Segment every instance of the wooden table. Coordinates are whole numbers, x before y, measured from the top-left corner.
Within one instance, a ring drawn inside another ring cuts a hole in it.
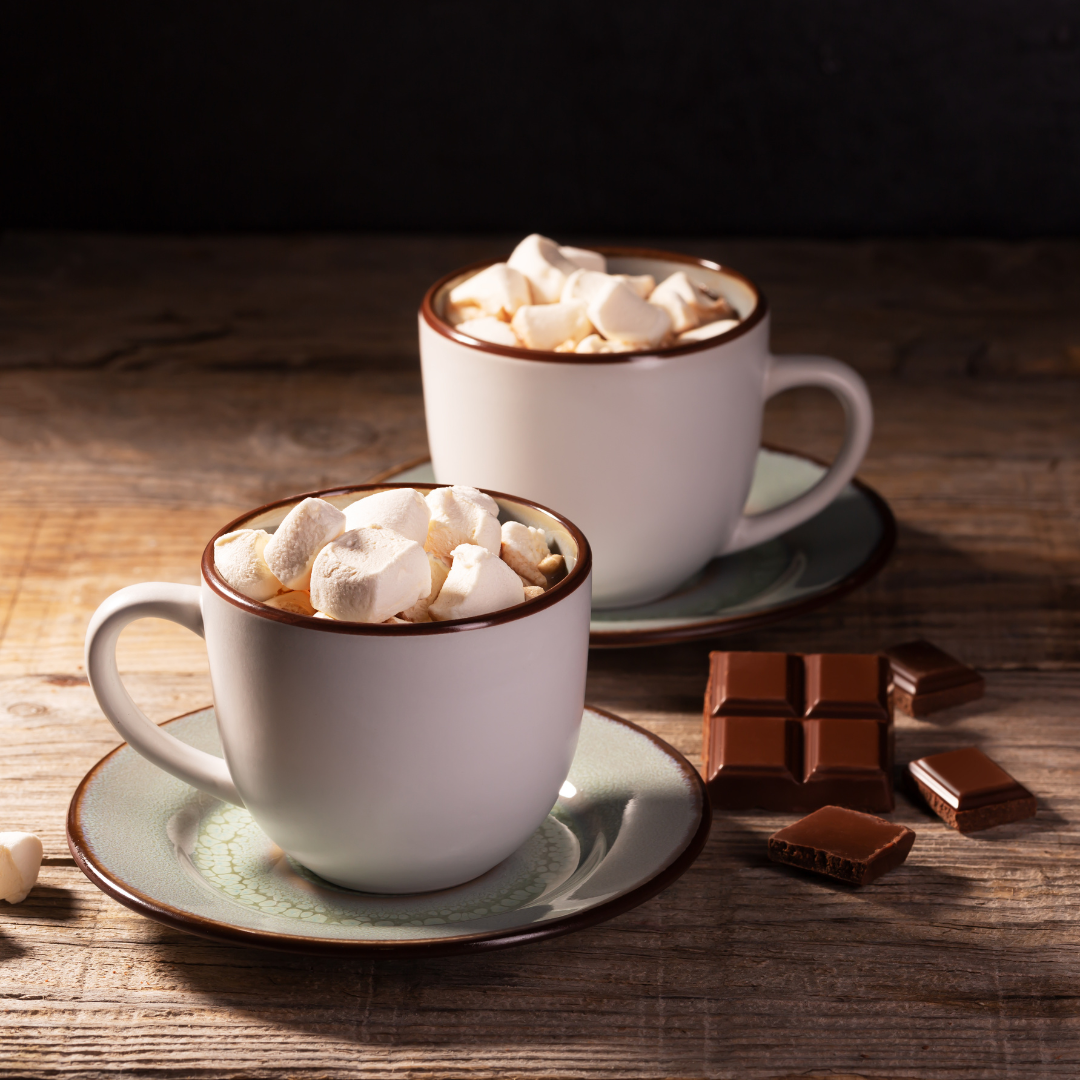
[[[413,314],[425,284],[451,267],[508,249],[510,238],[119,239],[12,235],[0,241],[0,828],[37,831],[47,850],[39,885],[21,906],[0,905],[0,1076],[11,1077],[823,1077],[953,1078],[1076,1077],[1080,1054],[1080,244],[671,242],[670,246],[719,258],[759,279],[773,302],[776,351],[826,352],[851,362],[869,378],[879,417],[862,476],[889,499],[900,523],[898,552],[879,578],[829,608],[723,644],[741,648],[868,651],[924,634],[986,672],[986,699],[925,722],[898,719],[899,758],[978,742],[1040,796],[1037,818],[966,839],[901,799],[895,816],[920,834],[905,868],[856,892],[768,864],[764,839],[785,819],[765,813],[720,814],[701,860],[664,894],[609,923],[565,938],[483,956],[403,962],[337,961],[223,947],[152,924],[103,896],[77,871],[64,843],[65,808],[79,778],[118,741],[86,686],[80,650],[90,612],[115,588],[149,579],[194,582],[205,538],[243,508],[296,491],[363,478],[426,450]],[[697,762],[707,653],[719,642],[593,653],[588,698],[655,731]],[[209,702],[202,642],[171,625],[143,622],[124,634],[120,664],[138,701],[158,721]],[[839,442],[839,409],[823,395],[807,390],[778,399],[766,418],[769,440],[827,457]]]

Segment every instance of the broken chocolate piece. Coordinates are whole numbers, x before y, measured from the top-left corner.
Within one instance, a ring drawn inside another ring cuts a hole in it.
[[[974,670],[925,640],[916,640],[885,650],[884,654],[891,663],[894,687],[894,700],[896,705],[913,717],[922,717],[937,711],[976,700],[984,694],[984,678]]]
[[[768,842],[768,855],[771,860],[799,867],[856,885],[867,884],[903,863],[912,847],[916,836],[914,831],[874,816],[835,806],[826,806],[771,836]]]
[[[975,746],[924,757],[910,763],[908,769],[928,804],[947,824],[963,833],[979,831],[998,825],[1034,816],[1037,811],[1037,801],[1030,791],[1018,782]]]
[[[704,719],[704,748],[705,776],[714,808],[808,811],[833,803],[863,810],[889,812],[893,809],[892,770],[892,731],[887,693],[888,663],[876,655],[814,655],[803,657],[798,654],[715,652],[710,655],[710,675]]]

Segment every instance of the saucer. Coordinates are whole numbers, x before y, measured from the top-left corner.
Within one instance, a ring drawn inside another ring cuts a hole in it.
[[[593,611],[590,638],[591,647],[623,647],[668,643],[750,630],[818,608],[866,582],[884,566],[896,542],[896,524],[886,501],[867,485],[855,479],[844,487],[834,501],[816,516],[771,541],[712,561],[668,596],[648,604],[614,610]],[[777,507],[810,489],[824,474],[827,467],[805,455],[773,448],[760,449],[746,509],[751,515]],[[435,483],[431,462],[427,460],[404,465],[375,477],[374,481]]]
[[[200,792],[154,767],[124,743],[100,761],[81,782],[70,805],[66,834],[75,861],[91,881],[114,899],[158,922],[220,942],[323,955],[441,955],[512,946],[574,931],[611,918],[646,901],[676,880],[695,861],[707,838],[712,817],[701,777],[685,758],[658,737],[611,713],[587,707],[570,774],[546,820],[518,851],[481,877],[454,888],[431,893],[393,896],[359,893],[330,884],[295,862],[262,833],[247,811]],[[197,748],[221,755],[213,707],[167,721],[169,732]]]

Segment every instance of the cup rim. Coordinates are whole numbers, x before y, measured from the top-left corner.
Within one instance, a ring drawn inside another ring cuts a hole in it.
[[[694,256],[657,249],[617,246],[595,246],[590,249],[606,256],[662,259],[696,266],[734,278],[750,289],[756,301],[749,314],[736,326],[721,334],[699,341],[657,349],[645,349],[616,353],[580,354],[528,349],[501,345],[481,340],[460,332],[435,313],[433,301],[438,292],[451,280],[469,272],[477,272],[503,259],[488,259],[469,264],[442,276],[425,293],[420,309],[421,318],[436,332],[457,343],[489,353],[533,361],[578,364],[604,364],[625,363],[644,356],[671,357],[687,355],[730,342],[750,331],[765,319],[768,309],[767,299],[759,287],[745,275],[721,264]]]
[[[427,636],[492,627],[527,617],[560,602],[578,590],[590,576],[592,559],[590,545],[581,530],[564,516],[532,500],[487,489],[478,489],[496,499],[503,499],[549,515],[570,533],[579,549],[574,566],[565,577],[540,596],[506,609],[467,618],[435,622],[391,625],[337,621],[283,611],[254,600],[232,588],[217,572],[213,553],[216,540],[227,533],[246,527],[245,523],[257,515],[312,497],[321,498],[366,491],[373,493],[389,489],[417,489],[432,490],[453,485],[435,483],[369,482],[363,484],[343,485],[311,491],[270,502],[241,514],[216,532],[204,548],[201,563],[203,581],[217,595],[237,608],[272,621],[324,632],[379,637],[404,637]]]

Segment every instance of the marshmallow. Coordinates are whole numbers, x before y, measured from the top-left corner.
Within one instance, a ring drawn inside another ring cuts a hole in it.
[[[13,905],[25,899],[37,880],[43,853],[42,843],[36,835],[18,832],[0,832],[0,897]]]
[[[214,560],[217,571],[232,588],[253,600],[265,601],[282,590],[282,584],[266,564],[264,550],[271,539],[270,534],[263,530],[242,529],[228,533],[216,540],[214,546]]]
[[[498,556],[501,546],[501,534],[498,519],[498,506],[493,499],[474,488],[463,485],[433,489],[426,498],[431,517],[425,549],[449,563],[454,549],[463,544],[476,544]]]
[[[569,246],[559,246],[558,250],[560,255],[577,267],[598,272],[606,272],[606,258],[598,252]]]
[[[457,324],[455,328],[460,332],[476,339],[494,344],[521,348],[521,344],[510,325],[494,317],[481,317],[465,320]]]
[[[321,499],[309,497],[297,504],[283,520],[265,547],[263,554],[268,566],[287,589],[308,591],[312,565],[321,548],[345,530],[345,515],[331,504]]]
[[[520,308],[515,315],[511,324],[514,332],[525,347],[533,349],[551,350],[568,341],[576,343],[588,336],[593,329],[586,314],[586,305],[579,300],[566,303],[554,303],[539,305],[530,305]]]
[[[617,280],[624,282],[642,299],[648,299],[655,288],[655,278],[650,274],[638,275],[617,274],[612,276]]]
[[[558,245],[552,240],[537,234],[531,234],[519,243],[508,260],[507,265],[523,274],[530,284],[533,304],[547,304],[557,302],[566,278],[579,267],[561,254]]]
[[[419,544],[387,529],[361,528],[346,532],[325,545],[318,554],[311,571],[311,602],[315,608],[339,620],[380,623],[415,604],[420,597],[429,595],[431,587],[431,577],[427,555]]]
[[[472,617],[496,611],[522,603],[524,599],[524,588],[520,579],[509,566],[489,550],[472,544],[462,544],[453,551],[453,562],[449,573],[436,600],[428,609],[432,618],[439,621]]]
[[[671,331],[671,318],[664,309],[642,299],[624,282],[609,277],[603,287],[598,288],[588,302],[588,319],[605,338],[640,348],[659,346]]]
[[[524,580],[530,585],[543,587],[546,583],[544,575],[537,566],[551,555],[543,530],[514,521],[503,522],[501,529],[502,536],[501,559]]]
[[[612,341],[608,341],[597,334],[592,334],[579,342],[574,351],[580,354],[613,353],[631,351],[634,346]]]
[[[265,601],[266,606],[294,614],[313,616],[317,613],[311,603],[309,593],[301,591],[289,591]]]
[[[611,281],[616,280],[613,276],[586,269],[579,269],[567,277],[560,295],[560,302],[565,303],[576,301],[583,301],[587,304],[595,297],[602,295]]]
[[[528,585],[526,585],[523,590],[526,601],[527,600],[533,599],[544,594],[545,590],[543,587]]]
[[[724,333],[740,324],[740,320],[734,319],[723,319],[718,321],[712,322],[681,333],[676,339],[676,344],[682,344],[705,340]]]
[[[679,334],[719,318],[732,316],[735,312],[725,298],[713,296],[702,286],[691,280],[683,270],[671,275],[658,285],[649,297],[649,301],[667,310],[672,320],[674,333]]]
[[[423,496],[413,488],[385,490],[362,498],[345,507],[345,531],[361,528],[381,528],[389,530],[422,545],[426,542],[431,513]]]
[[[398,613],[402,619],[409,622],[432,622],[428,609],[438,596],[449,572],[451,565],[428,551],[429,568],[431,573],[431,589],[428,595],[419,599],[413,606]]]
[[[505,263],[495,263],[454,287],[448,297],[447,313],[465,313],[496,317],[507,322],[521,306],[533,303],[529,282],[521,271]]]

